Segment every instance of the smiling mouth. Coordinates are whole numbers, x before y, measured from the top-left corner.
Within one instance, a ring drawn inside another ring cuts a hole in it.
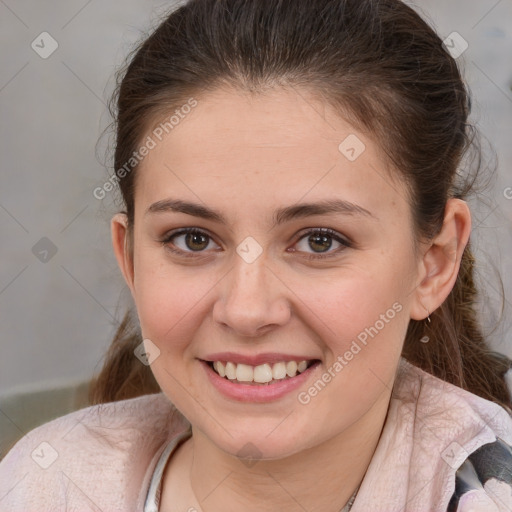
[[[266,385],[270,385],[287,380],[292,379],[316,364],[320,364],[320,360],[316,359],[309,360],[280,362],[271,364],[267,363],[258,366],[254,366],[226,361],[204,361],[215,373],[221,377],[234,383],[257,386]]]

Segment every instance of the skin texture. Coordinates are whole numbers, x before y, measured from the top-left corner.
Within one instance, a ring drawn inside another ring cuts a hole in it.
[[[137,172],[132,255],[127,246],[126,216],[117,213],[111,223],[114,252],[135,301],[144,338],[150,339],[161,351],[150,367],[163,391],[192,424],[193,437],[181,445],[165,470],[162,499],[163,510],[254,511],[278,510],[339,511],[364,477],[381,433],[409,319],[424,319],[444,301],[454,284],[472,224],[466,203],[457,199],[448,200],[443,228],[436,238],[414,250],[411,212],[404,184],[390,176],[379,144],[302,91],[279,89],[255,96],[222,88],[199,99],[193,111],[146,156]],[[221,350],[253,355],[265,352],[291,353],[321,359],[321,365],[299,391],[305,391],[348,350],[354,339],[398,303],[402,308],[307,405],[299,402],[296,391],[269,403],[241,403],[224,397],[210,383],[198,359]],[[274,209],[327,199],[344,199],[370,211],[372,216],[339,213],[309,216],[270,227]],[[145,213],[152,203],[169,198],[192,201],[221,212],[227,224],[174,212]],[[166,245],[186,252],[193,257],[174,255],[160,241],[167,232],[190,226],[206,232],[206,238],[176,237]],[[350,161],[337,147],[348,135],[356,135],[366,146],[356,161]],[[330,228],[352,243],[348,248],[331,238],[322,244],[305,233],[306,228]],[[238,255],[236,248],[250,235],[263,251],[251,264]],[[260,460],[250,466],[236,456],[239,451],[254,444]],[[308,260],[308,255],[332,254],[331,258]]]

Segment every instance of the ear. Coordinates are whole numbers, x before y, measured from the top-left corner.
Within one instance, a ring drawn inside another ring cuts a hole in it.
[[[127,217],[125,213],[117,213],[111,220],[111,233],[114,252],[119,266],[125,280],[133,295],[134,293],[134,271],[132,255],[130,249],[131,244],[129,238]]]
[[[420,283],[415,290],[410,312],[412,320],[423,320],[443,303],[455,285],[461,262],[463,252],[468,242],[471,229],[471,216],[469,208],[466,202],[452,197],[447,202],[445,209],[444,220],[441,230],[427,246],[419,263],[419,275]]]

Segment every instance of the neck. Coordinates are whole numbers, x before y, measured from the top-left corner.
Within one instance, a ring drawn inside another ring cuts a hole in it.
[[[202,433],[193,427],[191,441],[188,453],[191,488],[196,499],[195,509],[213,511],[239,511],[255,512],[281,510],[307,510],[311,512],[341,511],[362,481],[378,443],[387,414],[390,394],[383,396],[366,414],[348,428],[319,444],[283,459],[260,460],[247,463],[221,450]]]

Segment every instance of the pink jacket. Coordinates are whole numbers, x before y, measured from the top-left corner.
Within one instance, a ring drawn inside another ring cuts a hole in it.
[[[458,512],[500,512],[512,510],[512,452],[508,445],[512,445],[512,418],[506,410],[495,404],[432,376],[407,362],[402,357],[382,435],[350,512],[445,512],[449,509]],[[16,444],[0,463],[0,512],[90,511],[115,512],[143,511],[150,484],[157,462],[171,442],[184,438],[189,424],[163,394],[159,393],[122,401],[89,407],[51,421],[31,431]],[[454,495],[457,481],[459,497]]]

